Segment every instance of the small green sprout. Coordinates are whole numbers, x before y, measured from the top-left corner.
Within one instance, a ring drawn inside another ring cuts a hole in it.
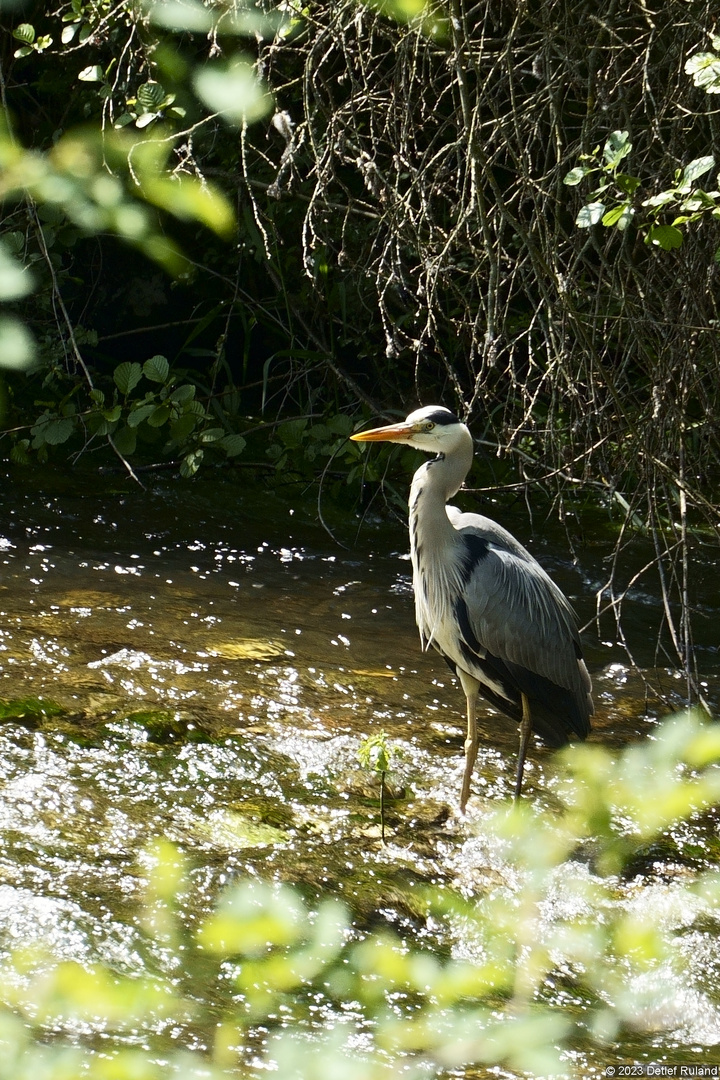
[[[385,776],[391,767],[391,763],[394,756],[394,750],[389,744],[389,737],[384,730],[377,734],[369,736],[362,742],[358,750],[358,758],[363,768],[374,771],[380,775],[380,806],[381,838],[383,845],[385,842],[385,801],[386,793]]]

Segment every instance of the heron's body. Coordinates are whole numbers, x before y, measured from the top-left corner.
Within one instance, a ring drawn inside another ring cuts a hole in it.
[[[405,442],[438,455],[416,471],[410,491],[409,520],[416,616],[423,646],[434,645],[460,679],[467,701],[468,731],[461,808],[465,807],[478,746],[476,706],[479,693],[522,727],[515,795],[520,795],[525,755],[532,729],[550,746],[562,746],[572,737],[584,739],[589,732],[593,709],[590,680],[583,658],[574,614],[566,598],[538,563],[510,533],[488,517],[462,512],[447,503],[459,489],[472,463],[473,447],[469,431],[448,409],[428,407],[411,414],[404,423],[361,433],[352,438]]]

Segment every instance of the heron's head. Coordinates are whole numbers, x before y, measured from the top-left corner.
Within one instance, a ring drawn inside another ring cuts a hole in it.
[[[413,412],[402,422],[353,434],[350,438],[356,441],[388,441],[405,444],[430,453],[446,455],[457,449],[470,439],[469,432],[465,425],[449,410],[441,406],[426,406]]]

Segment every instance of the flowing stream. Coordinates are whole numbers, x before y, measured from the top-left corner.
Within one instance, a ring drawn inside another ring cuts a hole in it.
[[[137,972],[146,963],[138,911],[143,885],[143,853],[154,836],[168,838],[189,854],[203,909],[209,912],[223,884],[247,874],[308,884],[344,898],[367,921],[382,919],[420,938],[434,934],[415,920],[410,895],[415,883],[448,883],[468,895],[491,882],[493,857],[482,837],[483,813],[512,792],[517,741],[514,727],[484,708],[479,725],[484,736],[466,819],[458,814],[464,732],[463,697],[439,656],[421,653],[414,618],[406,535],[397,523],[365,525],[347,549],[334,545],[309,508],[251,495],[232,477],[186,484],[158,481],[145,493],[120,480],[83,480],[46,472],[42,488],[18,472],[4,477],[0,530],[0,785],[0,952],[39,942],[57,957],[106,962],[120,971]],[[599,642],[592,626],[585,638],[598,711],[593,739],[617,747],[651,732],[659,717],[616,644]],[[593,618],[595,590],[602,577],[601,557],[590,550],[586,566],[565,559],[562,535],[547,544],[535,543],[521,515],[504,520],[547,566],[587,622]],[[720,1041],[720,1008],[689,994],[661,1036],[625,1050],[628,1061],[655,1052],[671,1030],[683,1046],[710,1047]],[[366,736],[386,731],[395,754],[390,790],[403,795],[388,811],[388,846],[379,844],[377,778],[360,768],[357,750]],[[549,752],[534,747],[526,771],[526,797],[546,802],[559,782],[558,768]],[[652,623],[659,601],[640,597],[636,618]],[[716,939],[704,958],[705,967],[720,972],[720,944]],[[718,845],[716,832],[693,834],[694,845]],[[717,672],[707,671],[711,697]],[[586,1061],[576,1075],[595,1074]]]

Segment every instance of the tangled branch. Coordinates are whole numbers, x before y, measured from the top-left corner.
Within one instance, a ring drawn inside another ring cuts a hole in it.
[[[282,245],[273,201],[303,198],[302,255],[305,272],[318,285],[318,260],[328,262],[337,279],[359,282],[357,302],[382,328],[385,355],[360,357],[379,387],[397,393],[397,370],[411,370],[417,399],[444,392],[466,416],[481,412],[491,437],[507,452],[522,452],[537,464],[526,476],[549,474],[563,499],[583,483],[603,484],[610,504],[628,508],[616,549],[620,551],[634,525],[651,538],[664,601],[665,632],[658,650],[687,671],[689,693],[699,693],[692,641],[693,561],[701,535],[718,537],[717,507],[705,484],[717,467],[720,406],[720,348],[714,225],[696,234],[677,253],[654,251],[636,232],[574,228],[579,196],[562,185],[563,177],[582,152],[589,153],[616,127],[631,130],[635,169],[650,195],[690,158],[711,148],[718,120],[684,72],[686,57],[703,45],[713,21],[707,3],[609,4],[600,17],[593,4],[551,0],[532,13],[526,6],[456,0],[420,25],[397,26],[372,9],[344,0],[314,5],[302,35],[289,42],[278,39],[261,52],[261,62],[285,117],[284,136],[270,149],[256,140],[246,174],[266,177],[267,202],[250,192],[272,245]],[[613,557],[606,590],[620,627],[623,586]]]

